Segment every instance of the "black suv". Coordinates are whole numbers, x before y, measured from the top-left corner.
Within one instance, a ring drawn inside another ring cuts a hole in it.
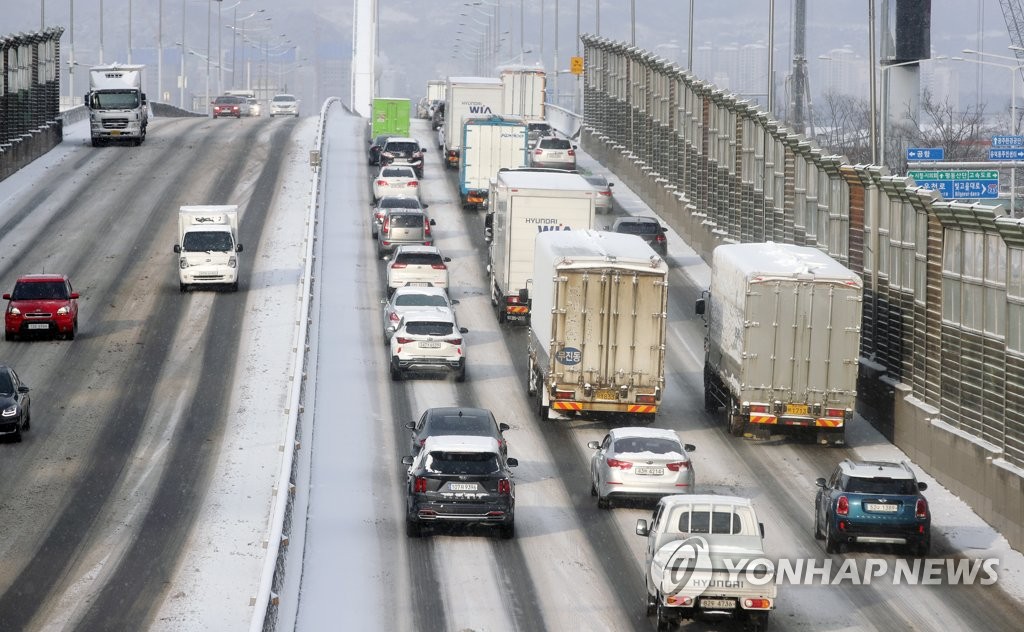
[[[848,459],[840,462],[828,479],[819,478],[815,481],[818,488],[815,498],[815,537],[825,540],[827,553],[838,553],[843,545],[850,543],[885,544],[904,545],[912,554],[927,555],[930,549],[930,514],[927,499],[920,493],[927,488],[926,484],[918,481],[908,464],[882,461],[855,462]]]
[[[411,432],[411,454],[417,454],[428,437],[436,435],[469,435],[491,437],[498,441],[503,455],[507,455],[507,444],[502,433],[510,428],[508,424],[498,423],[490,410],[482,408],[437,407],[427,409],[417,421],[410,421],[405,425]]]
[[[514,538],[514,510],[515,500],[514,483],[509,468],[519,465],[516,459],[503,456],[497,441],[490,437],[459,435],[443,435],[428,437],[418,455],[404,457],[402,461],[408,467],[406,532],[409,537],[420,537],[424,524],[476,524],[497,526],[502,539]]]
[[[389,137],[384,143],[379,152],[379,166],[398,165],[407,165],[413,168],[418,178],[423,178],[424,160],[424,150],[416,139],[404,137]]]

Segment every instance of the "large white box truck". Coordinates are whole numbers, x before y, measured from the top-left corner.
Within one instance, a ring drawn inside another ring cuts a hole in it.
[[[478,208],[486,205],[491,181],[501,169],[514,169],[528,166],[528,125],[522,118],[492,115],[491,116],[466,118],[462,130],[462,155],[459,166],[460,194],[463,208]]]
[[[89,113],[91,142],[95,148],[111,141],[125,141],[138,146],[145,140],[148,123],[148,105],[146,96],[142,91],[142,73],[144,65],[115,64],[92,67],[89,72],[90,90],[82,99]]]
[[[442,149],[443,162],[446,168],[457,168],[459,165],[463,120],[468,117],[495,114],[502,114],[502,84],[499,79],[488,77],[448,77],[446,83],[445,107]]]
[[[238,241],[238,205],[193,205],[180,207],[178,215],[178,240],[172,249],[178,256],[179,290],[184,292],[196,285],[223,285],[235,292],[238,288],[239,254],[244,248]]]
[[[552,410],[564,415],[595,413],[614,413],[630,415],[645,423],[653,421],[663,397],[669,265],[636,235],[584,230],[563,232],[549,232],[537,236],[532,277],[532,312],[528,350],[528,392],[536,398],[539,417],[546,420]]]
[[[492,181],[489,197],[488,223],[491,232],[486,234],[490,240],[488,271],[492,303],[496,310],[498,322],[515,321],[526,323],[530,317],[530,297],[529,280],[533,277],[534,254],[534,241],[539,234],[550,231],[564,231],[590,229],[594,228],[595,215],[595,190],[581,175],[567,172],[546,172],[526,170],[499,171]]]
[[[725,406],[729,429],[733,435],[767,438],[774,434],[809,434],[822,444],[844,445],[846,428],[853,416],[856,394],[862,314],[863,283],[861,277],[816,248],[768,242],[720,245],[713,250],[710,289],[695,307],[706,323],[704,381],[706,410],[712,413]]]
[[[504,114],[522,117],[529,121],[541,121],[545,119],[546,83],[546,75],[543,69],[529,66],[505,66],[500,71],[500,78],[503,88],[503,99],[502,110]]]

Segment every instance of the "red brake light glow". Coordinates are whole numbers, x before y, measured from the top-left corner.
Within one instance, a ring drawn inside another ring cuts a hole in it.
[[[384,186],[388,185],[388,181],[383,179],[381,179],[376,181],[377,186]]]
[[[844,495],[839,497],[837,502],[836,513],[844,516],[848,515],[849,511],[849,502],[847,497]]]
[[[408,264],[404,263],[395,262],[391,264],[391,268],[394,269],[403,269],[407,267],[407,265]]]
[[[670,463],[666,464],[667,469],[674,472],[677,472],[681,470],[688,470],[688,461],[683,461],[679,462]]]
[[[924,498],[919,498],[916,503],[915,514],[917,518],[928,518],[928,509],[927,502]]]
[[[408,344],[413,342],[413,339],[399,336],[400,337],[396,337],[396,342],[400,344]]]
[[[625,470],[631,469],[633,464],[631,462],[623,461],[616,459],[612,458],[608,458],[606,461],[608,466],[613,468],[617,468]]]
[[[437,270],[443,270],[447,269],[446,265],[443,263],[438,264],[434,263],[436,264],[431,264],[431,268]]]
[[[416,477],[414,484],[414,493],[425,493],[427,490],[427,482],[426,478],[422,477]]]
[[[509,495],[511,492],[511,485],[509,479],[500,479],[498,482],[498,493],[502,495]]]

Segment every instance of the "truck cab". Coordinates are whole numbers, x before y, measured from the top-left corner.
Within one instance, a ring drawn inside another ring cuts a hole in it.
[[[141,88],[142,65],[115,64],[90,68],[90,91],[84,95],[83,102],[89,113],[91,142],[94,147],[102,146],[112,141],[125,141],[138,146],[145,140],[148,123],[148,101]]]

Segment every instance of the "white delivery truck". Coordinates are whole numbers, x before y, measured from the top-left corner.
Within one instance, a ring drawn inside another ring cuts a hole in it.
[[[564,415],[592,412],[628,414],[645,423],[653,421],[663,397],[669,265],[640,237],[633,235],[585,230],[538,234],[536,240],[532,278],[530,333],[528,347],[528,393],[536,397],[539,417],[546,420],[552,410]]]
[[[180,207],[178,217],[178,240],[172,249],[178,256],[179,289],[183,292],[196,285],[225,285],[235,292],[238,288],[239,254],[244,249],[238,241],[238,205],[196,205]]]
[[[743,497],[718,495],[671,495],[661,499],[656,507],[650,525],[646,519],[638,519],[635,533],[646,538],[644,573],[646,589],[646,615],[655,617],[658,631],[675,629],[682,621],[701,618],[704,614],[729,617],[743,625],[748,632],[762,632],[766,629],[770,613],[776,608],[777,591],[774,566],[770,566],[764,547],[764,529],[756,514],[751,500]]]
[[[90,90],[82,99],[89,113],[91,142],[94,147],[100,146],[110,141],[125,141],[138,146],[145,140],[148,123],[148,105],[146,96],[142,91],[142,77],[143,65],[114,64],[106,66],[97,66],[90,69]]]
[[[724,405],[730,430],[734,435],[766,438],[773,434],[810,434],[821,444],[843,445],[846,428],[853,416],[856,394],[862,313],[863,284],[861,277],[816,248],[768,242],[720,245],[713,251],[710,289],[695,307],[706,323],[704,381],[706,411],[714,412]]]
[[[526,323],[530,316],[528,280],[533,276],[534,242],[538,234],[548,231],[568,231],[594,228],[595,214],[595,190],[581,175],[567,172],[545,172],[526,170],[500,170],[492,181],[489,196],[489,209],[485,237],[490,240],[488,271],[492,302],[496,310],[498,322],[515,321]]]
[[[503,101],[502,110],[504,114],[509,115],[519,116],[529,121],[540,121],[545,120],[546,75],[542,68],[527,66],[506,66],[500,69],[500,78],[503,88]]]
[[[501,169],[514,169],[528,166],[528,125],[522,118],[494,115],[482,117],[470,117],[465,119],[462,132],[462,156],[459,167],[460,194],[463,208],[478,208],[486,205],[491,181]]]
[[[459,162],[463,119],[467,117],[496,114],[502,114],[502,85],[500,79],[487,77],[448,77],[446,83],[445,109],[442,133],[443,162],[446,168],[458,168]]]
[[[428,80],[426,98],[430,101],[443,101],[445,98],[445,91],[446,81],[442,79],[437,79],[435,80]]]

